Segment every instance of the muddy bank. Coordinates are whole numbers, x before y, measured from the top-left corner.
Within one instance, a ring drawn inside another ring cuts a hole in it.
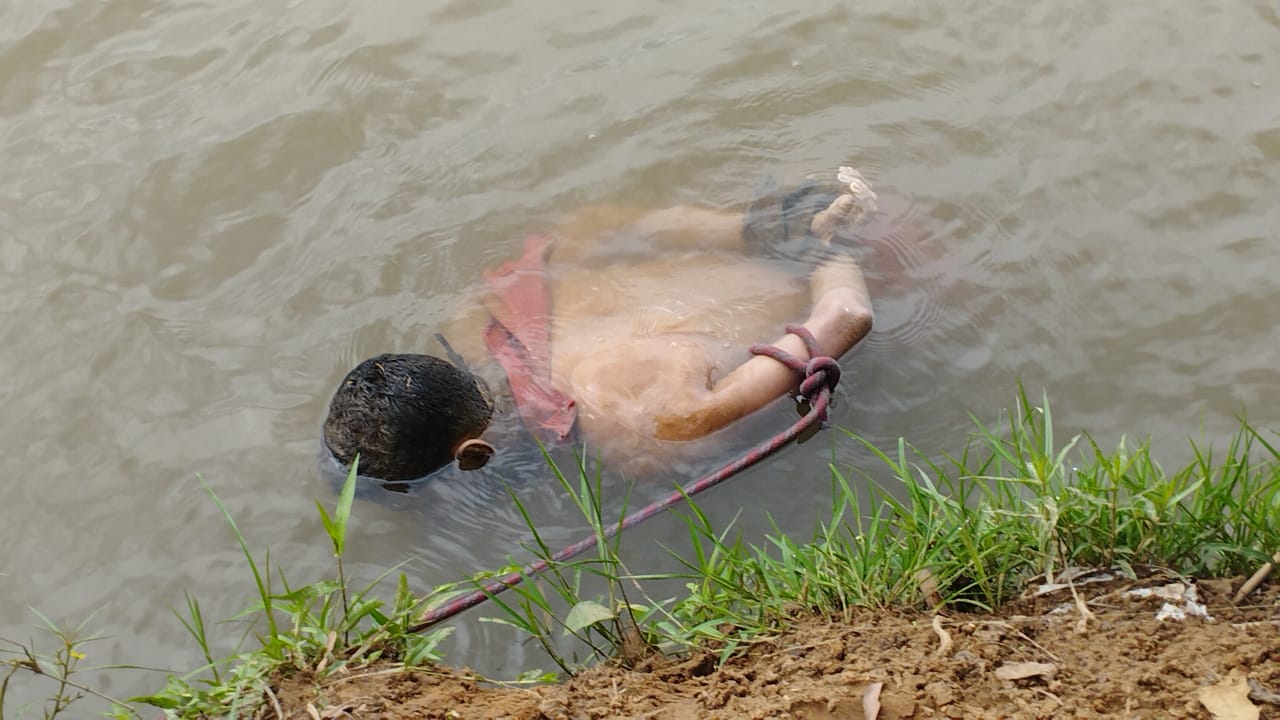
[[[1230,601],[1240,579],[1185,584],[1157,575],[1141,581],[1114,579],[1079,585],[1075,589],[1061,588],[1015,602],[992,614],[946,615],[939,621],[920,613],[862,610],[845,619],[799,617],[783,636],[758,644],[717,669],[714,655],[703,653],[681,660],[651,659],[634,670],[600,666],[558,685],[510,688],[483,682],[463,672],[442,669],[406,673],[388,667],[326,678],[320,687],[306,673],[280,679],[274,691],[282,712],[289,718],[659,718],[863,718],[867,703],[879,703],[878,718],[1209,718],[1214,695],[1260,707],[1262,717],[1280,717],[1280,707],[1258,690],[1280,690],[1280,603],[1275,582],[1267,584],[1240,607]],[[1253,700],[1246,700],[1244,682],[1254,684]]]

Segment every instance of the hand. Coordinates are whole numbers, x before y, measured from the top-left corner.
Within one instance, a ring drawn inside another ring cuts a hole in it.
[[[841,230],[848,232],[852,227],[865,220],[876,211],[876,195],[861,174],[851,167],[845,166],[840,168],[837,177],[838,182],[848,187],[848,192],[840,195],[825,209],[815,214],[810,225],[811,232],[819,240],[823,247],[830,247],[834,238],[841,234]]]
[[[876,196],[863,176],[855,168],[844,166],[834,173],[835,184],[830,181],[831,175],[811,176],[793,190],[783,194],[772,180],[768,180],[762,187],[757,199],[749,206],[744,214],[742,236],[748,248],[758,247],[766,249],[772,254],[799,260],[821,259],[833,251],[833,241],[840,237],[847,243],[854,237],[854,227],[876,211]]]

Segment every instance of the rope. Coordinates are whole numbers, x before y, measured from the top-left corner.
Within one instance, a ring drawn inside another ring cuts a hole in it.
[[[825,424],[832,393],[840,378],[840,367],[834,358],[820,354],[815,338],[808,329],[800,325],[786,325],[786,332],[801,338],[811,358],[806,362],[772,345],[757,344],[750,347],[751,354],[771,357],[798,373],[802,378],[798,391],[809,402],[809,411],[787,429],[754,447],[741,457],[627,516],[616,524],[603,529],[599,537],[593,534],[569,545],[548,558],[540,559],[519,570],[486,580],[479,588],[427,611],[408,632],[420,632],[479,604],[489,598],[511,588],[531,576],[595,547],[600,540],[607,540],[671,507],[683,499],[692,497],[757,464],[772,455],[816,424]]]

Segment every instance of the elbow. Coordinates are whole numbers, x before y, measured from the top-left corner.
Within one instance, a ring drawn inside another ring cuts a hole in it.
[[[864,289],[843,287],[826,293],[816,304],[811,319],[815,324],[809,326],[818,336],[823,347],[833,357],[838,358],[851,349],[872,331],[874,316],[871,303]]]
[[[870,306],[864,306],[849,313],[849,321],[851,326],[854,330],[857,340],[861,340],[872,331],[874,323],[874,313]]]
[[[835,313],[833,338],[838,338],[838,346],[833,356],[838,357],[853,348],[871,332],[874,324],[874,313],[869,305],[858,304],[854,305],[841,306]]]

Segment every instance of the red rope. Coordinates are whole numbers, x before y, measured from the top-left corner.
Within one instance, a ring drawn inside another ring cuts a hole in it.
[[[825,423],[833,391],[840,379],[840,367],[835,359],[820,354],[815,339],[808,329],[799,325],[787,325],[786,331],[802,339],[811,358],[807,363],[774,346],[758,344],[749,348],[752,354],[774,358],[802,376],[799,391],[810,404],[809,412],[784,431],[753,448],[740,458],[627,516],[615,525],[605,528],[600,537],[590,535],[564,548],[548,558],[538,560],[519,570],[486,580],[479,588],[427,611],[409,631],[419,632],[479,604],[490,597],[511,588],[527,578],[596,546],[600,539],[609,539],[669,508],[685,498],[694,496],[755,465],[776,452],[817,423]]]

